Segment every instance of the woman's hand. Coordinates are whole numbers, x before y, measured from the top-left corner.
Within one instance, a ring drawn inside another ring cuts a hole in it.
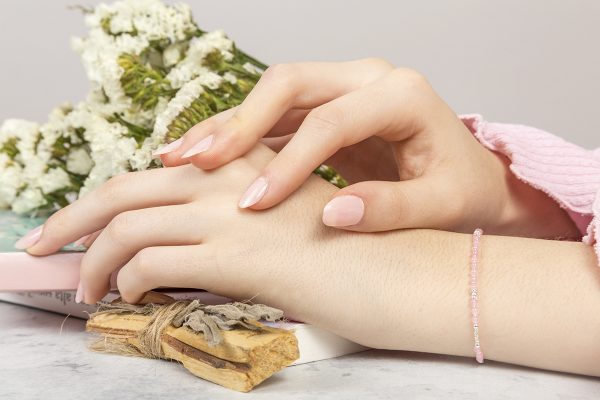
[[[569,218],[552,199],[513,177],[507,167],[508,161],[482,147],[452,110],[435,92],[422,75],[410,69],[395,69],[383,60],[369,59],[343,63],[310,63],[279,65],[269,68],[241,106],[213,117],[195,126],[179,141],[157,152],[166,166],[175,166],[190,162],[204,170],[211,170],[246,154],[263,136],[272,148],[281,148],[279,154],[264,167],[239,201],[240,208],[267,209],[279,203],[297,189],[321,163],[327,163],[339,170],[352,185],[336,192],[323,209],[322,220],[327,225],[349,230],[367,232],[419,227],[469,232],[480,226],[490,233],[537,237],[576,237],[580,234]]]
[[[93,240],[86,241],[88,249],[82,261],[81,280],[87,303],[95,303],[108,292],[110,274],[122,268],[118,275],[118,287],[125,301],[135,302],[147,291],[160,286],[201,288],[236,298],[276,298],[273,292],[283,288],[291,297],[293,282],[299,282],[298,276],[317,265],[324,268],[335,260],[336,248],[325,243],[326,239],[339,234],[320,224],[315,212],[324,199],[335,191],[334,186],[315,176],[290,200],[261,214],[237,208],[238,192],[256,177],[261,169],[273,158],[273,152],[264,146],[260,145],[245,156],[217,170],[206,172],[189,165],[173,168],[164,168],[120,175],[50,217],[44,225],[41,237],[36,244],[26,249],[30,254],[41,255],[52,253],[80,237],[99,231]],[[308,250],[318,246],[320,257]],[[322,245],[315,238],[324,239]]]

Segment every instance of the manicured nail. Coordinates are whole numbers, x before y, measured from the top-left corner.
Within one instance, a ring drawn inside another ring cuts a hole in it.
[[[239,208],[247,208],[255,204],[260,201],[267,191],[269,180],[265,177],[259,177],[250,185],[242,197],[239,203]]]
[[[364,203],[362,199],[353,195],[344,195],[336,197],[326,204],[323,211],[322,221],[326,225],[334,227],[342,227],[355,225],[363,219],[364,211]]]
[[[86,241],[90,238],[91,234],[89,234],[80,238],[74,242],[73,243],[74,246],[83,246]]]
[[[209,136],[203,139],[188,150],[180,157],[183,158],[187,158],[198,154],[207,151],[212,145],[214,139],[214,135],[209,135]]]
[[[183,142],[183,138],[180,138],[156,150],[153,154],[153,156],[159,156],[176,150],[181,146]]]
[[[24,250],[36,244],[40,238],[43,230],[43,224],[30,231],[16,242],[14,246],[15,248],[20,250]]]
[[[75,298],[75,302],[79,304],[80,303],[83,301],[84,297],[84,290],[81,282],[79,282]]]

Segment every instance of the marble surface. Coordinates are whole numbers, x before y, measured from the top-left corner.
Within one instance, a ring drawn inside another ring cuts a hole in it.
[[[117,399],[121,400],[168,399],[328,399],[562,399],[600,399],[600,380],[584,377],[522,368],[491,362],[479,367],[472,360],[404,352],[372,351],[288,368],[273,377],[248,394],[237,393],[194,377],[178,364],[170,362],[92,353],[85,348],[90,338],[84,331],[84,321],[55,314],[0,302],[0,400],[23,399]]]

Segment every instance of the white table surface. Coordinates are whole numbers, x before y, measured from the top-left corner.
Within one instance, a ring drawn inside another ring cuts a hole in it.
[[[272,377],[248,394],[237,393],[192,376],[182,366],[172,362],[99,354],[88,351],[86,345],[92,339],[84,331],[84,321],[55,314],[0,302],[0,399],[77,399],[81,400],[102,399],[134,400],[161,399],[372,399],[600,399],[600,379],[542,371],[489,362],[482,366],[476,365],[473,360],[406,352],[372,351],[288,368]]]

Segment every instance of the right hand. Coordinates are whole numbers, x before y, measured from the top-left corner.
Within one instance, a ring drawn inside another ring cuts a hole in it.
[[[219,167],[243,155],[264,138],[271,140],[271,147],[282,147],[278,155],[261,170],[240,201],[240,207],[261,210],[274,207],[297,189],[322,162],[331,165],[353,184],[338,191],[323,208],[323,223],[341,229],[366,232],[411,228],[429,228],[471,233],[478,226],[488,233],[536,237],[577,237],[579,232],[564,211],[549,197],[515,178],[508,168],[508,160],[484,148],[445,102],[440,98],[422,75],[410,69],[395,69],[383,60],[369,59],[343,63],[304,63],[274,66],[268,69],[254,89],[240,106],[217,115],[196,125],[182,139],[178,148],[160,156],[167,167],[190,162],[204,170]]]

